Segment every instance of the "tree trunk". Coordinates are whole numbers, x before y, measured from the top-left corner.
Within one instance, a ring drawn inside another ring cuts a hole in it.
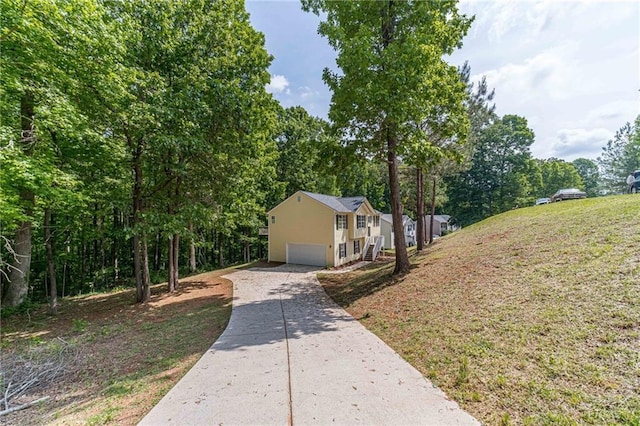
[[[133,226],[134,230],[133,245],[134,276],[136,285],[136,300],[139,304],[144,302],[143,276],[142,267],[142,261],[141,256],[142,250],[140,238],[140,227],[141,221],[140,216],[142,209],[142,166],[141,168],[143,144],[139,140],[135,145],[135,150],[133,158],[134,183],[133,194]]]
[[[4,295],[3,306],[7,306],[12,307],[20,305],[24,300],[28,292],[28,278],[30,269],[31,257],[31,221],[25,221],[20,224],[15,236],[13,249],[14,253],[9,272],[7,291]]]
[[[224,267],[224,256],[223,252],[224,250],[224,244],[223,240],[224,240],[223,234],[219,231],[217,240],[218,246],[218,265],[220,268]]]
[[[434,220],[435,210],[436,188],[436,177],[434,177],[433,180],[431,199],[431,208],[430,223],[430,227],[429,244],[433,244],[433,234]]]
[[[393,273],[394,275],[407,273],[410,268],[402,219],[402,204],[400,194],[398,163],[396,153],[397,141],[392,129],[387,129],[387,144],[388,154],[387,158],[388,162],[391,209],[393,225],[395,250],[395,267]]]
[[[149,267],[147,235],[143,232],[142,239],[142,297],[142,303],[148,302],[150,298],[150,276]]]
[[[249,263],[251,258],[250,253],[250,244],[249,240],[250,232],[250,228],[247,227],[245,231],[244,232],[245,237],[243,255],[244,259],[244,263]]]
[[[211,233],[211,265],[215,265],[217,260],[216,255],[217,240],[216,235],[216,230],[212,228]]]
[[[191,235],[189,249],[189,269],[192,274],[196,272],[196,254],[195,239],[193,236],[193,225],[194,224],[190,223],[189,228]]]
[[[49,311],[51,315],[56,315],[58,302],[57,297],[57,289],[53,248],[51,229],[51,224],[52,220],[51,209],[49,207],[45,208],[44,227],[44,231],[46,252],[49,278],[49,290],[50,296]]]
[[[175,275],[173,269],[175,266],[173,259],[174,255],[174,249],[173,238],[169,238],[168,241],[167,251],[168,255],[168,279],[167,283],[169,292],[174,292],[176,288],[174,278],[175,280]]]
[[[179,234],[174,234],[173,239],[173,261],[174,265],[173,270],[174,278],[174,288],[177,289],[179,284],[179,244],[180,238]]]
[[[395,252],[395,262],[394,275],[408,273],[410,266],[406,246],[406,242],[402,220],[402,204],[400,194],[398,163],[396,150],[398,144],[395,126],[392,118],[387,117],[382,125],[385,132],[387,148],[387,157],[389,176],[390,198],[391,210],[393,225]],[[387,48],[394,38],[396,26],[395,17],[395,1],[390,1],[383,5],[382,28],[382,36],[383,48]]]
[[[160,270],[160,259],[161,253],[160,248],[161,236],[158,232],[156,235],[154,247],[154,255],[153,270],[157,272],[158,271]]]
[[[133,239],[133,257],[134,275],[136,286],[136,303],[143,303],[143,297],[142,274],[142,265],[140,253],[141,253],[141,244],[139,235],[134,234]]]
[[[28,292],[28,282],[31,259],[32,224],[30,218],[19,224],[15,237],[13,258],[9,267],[9,273],[7,291],[3,295],[2,305],[7,306],[17,306],[23,302]],[[28,91],[23,94],[20,105],[21,121],[21,136],[20,143],[22,151],[29,157],[36,142],[35,137],[34,114],[34,101],[33,94]],[[22,190],[19,197],[25,208],[25,216],[30,217],[34,203],[34,193],[29,190]]]
[[[416,173],[416,217],[417,227],[416,231],[417,245],[417,251],[422,251],[424,247],[424,202],[423,179],[423,173],[422,168],[418,167]]]
[[[112,221],[113,227],[113,239],[111,247],[111,261],[114,267],[113,283],[117,286],[118,278],[118,245],[119,247],[118,234],[119,224],[118,217],[118,211],[116,207],[114,207],[112,212],[113,214]]]
[[[92,255],[91,253],[92,260],[90,263],[90,275],[95,277],[94,273],[98,268],[97,266],[98,262],[99,244],[98,239],[94,237],[92,244]],[[93,231],[95,232],[99,230],[98,209],[99,208],[98,203],[94,203],[94,209],[93,213],[92,222]],[[93,176],[90,177],[93,179]],[[97,233],[100,234],[100,232]]]

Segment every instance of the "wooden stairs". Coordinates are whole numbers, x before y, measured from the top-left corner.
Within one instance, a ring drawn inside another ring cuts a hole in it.
[[[366,250],[365,255],[363,259],[365,261],[373,261],[373,254],[375,246],[374,244],[370,244]]]

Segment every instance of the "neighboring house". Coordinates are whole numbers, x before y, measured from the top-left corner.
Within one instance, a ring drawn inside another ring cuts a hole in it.
[[[378,212],[381,216],[381,235],[383,235],[385,239],[385,249],[392,249],[395,247],[392,214],[383,214]],[[407,215],[402,215],[406,246],[412,246],[416,244],[416,222]]]
[[[385,241],[380,235],[380,217],[365,197],[338,197],[312,193],[304,191],[298,191],[268,212],[268,261],[328,267],[339,266],[358,259],[374,260]]]
[[[432,234],[435,236],[442,236],[443,233],[455,231],[459,229],[459,226],[453,224],[451,220],[451,216],[447,215],[434,215],[434,228]],[[426,223],[425,226],[426,230],[426,234],[428,237],[430,228],[431,220],[431,215],[426,215],[425,218]]]

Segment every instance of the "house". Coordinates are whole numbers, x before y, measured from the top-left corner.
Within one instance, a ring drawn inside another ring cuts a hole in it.
[[[339,266],[359,259],[374,260],[384,243],[380,233],[380,217],[364,196],[356,197],[338,197],[302,191],[298,191],[268,212],[268,261],[327,267]]]
[[[441,236],[446,233],[458,230],[460,226],[453,224],[452,219],[450,215],[434,215],[434,228],[432,234],[435,236]],[[426,215],[425,218],[426,223],[425,224],[426,234],[428,237],[430,228],[431,220],[431,215]]]
[[[378,212],[381,216],[381,235],[383,235],[385,239],[385,249],[392,249],[395,247],[392,214],[383,214]],[[412,246],[416,244],[416,222],[407,215],[402,215],[406,246]]]

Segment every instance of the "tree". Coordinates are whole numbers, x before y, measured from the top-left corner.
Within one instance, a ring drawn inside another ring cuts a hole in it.
[[[409,152],[409,143],[426,140],[423,129],[417,126],[431,107],[438,104],[438,97],[457,96],[457,89],[448,85],[450,73],[441,58],[459,46],[472,21],[458,12],[455,1],[424,2],[370,1],[355,1],[303,0],[303,8],[314,13],[326,12],[326,20],[320,24],[318,31],[338,53],[337,63],[342,75],[325,69],[323,79],[333,92],[329,116],[336,128],[341,130],[346,145],[352,145],[356,154],[371,155],[386,162],[388,166],[391,211],[393,219],[396,251],[395,274],[408,272],[409,266],[402,223],[402,206],[399,183],[399,158]]]
[[[40,213],[38,203],[57,199],[51,194],[65,188],[55,182],[66,174],[55,160],[60,134],[84,120],[81,111],[87,81],[101,76],[90,56],[84,54],[89,49],[96,58],[109,49],[112,39],[104,23],[105,14],[100,5],[90,0],[56,1],[11,1],[1,2],[2,29],[0,34],[2,79],[0,114],[5,117],[0,134],[0,149],[8,151],[6,159],[23,163],[11,180],[12,189],[8,190],[13,201],[14,222],[7,223],[5,230],[14,232],[13,249],[14,255],[9,267],[7,292],[3,294],[3,304],[8,307],[20,304],[27,295],[32,252],[32,224]],[[11,167],[9,161],[0,168]]]
[[[573,161],[573,164],[581,178],[584,185],[584,189],[588,197],[595,197],[599,195],[600,181],[600,176],[597,164],[592,160],[584,158],[579,158]]]
[[[535,197],[550,197],[558,190],[564,188],[575,188],[584,189],[584,184],[576,168],[572,163],[568,163],[563,160],[554,158],[544,160],[538,160],[538,165],[540,169],[540,173],[542,178],[542,185],[536,189]]]
[[[167,248],[168,286],[172,292],[178,284],[181,236],[186,236],[191,247],[200,233],[190,230],[213,225],[231,232],[240,227],[253,226],[265,196],[264,188],[257,183],[274,173],[275,148],[273,137],[275,103],[263,88],[269,78],[267,70],[272,57],[264,50],[264,37],[250,26],[248,16],[241,2],[174,2],[166,0],[149,3],[130,1],[112,4],[112,14],[118,18],[127,49],[122,65],[124,90],[116,96],[102,98],[112,113],[113,131],[127,143],[133,179],[131,190],[132,208],[133,260],[138,302],[145,302],[149,298],[148,236],[152,235]]]
[[[531,198],[529,181],[528,177],[532,170],[530,147],[534,141],[534,132],[528,128],[526,119],[515,115],[506,115],[481,131],[475,147],[470,169],[452,178],[449,182],[449,195],[448,210],[463,224],[469,224],[515,207]]]
[[[495,105],[491,103],[495,94],[494,90],[489,91],[485,77],[480,80],[477,85],[470,79],[471,68],[466,61],[463,66],[458,69],[459,77],[466,89],[466,96],[462,104],[448,103],[449,114],[442,119],[436,121],[436,124],[423,123],[429,131],[432,143],[439,147],[445,155],[435,156],[423,164],[428,166],[426,171],[431,182],[430,195],[430,222],[429,229],[433,229],[433,223],[436,205],[436,195],[438,191],[438,184],[442,179],[468,169],[475,144],[481,131],[495,119]],[[419,166],[416,177],[418,193],[416,210],[418,243],[416,249],[421,250],[426,239],[431,244],[433,240],[433,233],[425,239],[426,226],[424,222],[424,202],[422,198],[424,186],[423,182],[424,176],[423,170]],[[459,143],[462,139],[467,143]]]
[[[329,133],[329,125],[323,120],[311,116],[301,107],[297,106],[281,110],[279,116],[280,129],[276,141],[279,153],[277,165],[278,179],[286,185],[285,192],[285,198],[300,190],[330,194],[336,194],[338,190],[336,186],[336,176],[332,173],[327,173],[331,168],[331,156],[324,155],[334,144]]]
[[[606,146],[602,148],[602,153],[597,162],[600,168],[600,173],[602,180],[603,189],[609,193],[622,193],[626,187],[626,179],[629,174],[636,170],[640,169],[640,115],[635,120],[633,127],[629,122],[617,131],[613,139],[609,140]]]

